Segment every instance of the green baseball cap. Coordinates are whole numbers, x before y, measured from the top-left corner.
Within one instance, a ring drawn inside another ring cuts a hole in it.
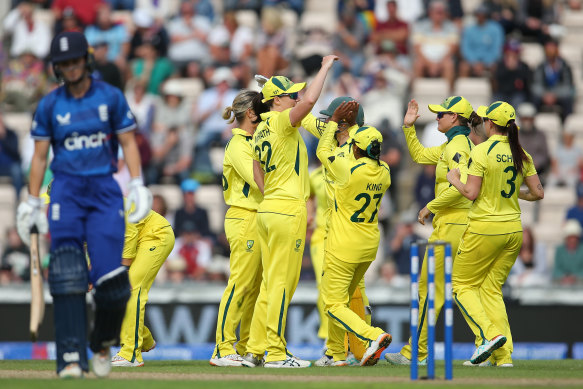
[[[434,113],[445,112],[450,112],[458,114],[464,118],[469,119],[471,115],[474,110],[468,100],[461,96],[453,96],[446,98],[443,103],[439,105],[433,104],[428,105],[429,110]]]
[[[351,97],[347,96],[341,96],[343,97],[338,97],[333,100],[325,110],[320,110],[320,114],[330,117],[332,116],[334,112],[342,103],[346,102],[357,101]],[[359,103],[358,114],[357,112],[356,123],[360,126],[364,126],[364,111],[361,105]]]

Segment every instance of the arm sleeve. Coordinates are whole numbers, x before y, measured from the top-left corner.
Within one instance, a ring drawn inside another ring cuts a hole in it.
[[[333,122],[329,122],[318,144],[316,154],[333,181],[340,185],[346,182],[350,174],[348,166],[347,158],[336,158],[334,154],[335,145],[334,144],[335,140],[334,135],[337,128],[337,123]]]
[[[50,112],[47,112],[47,98],[45,98],[40,101],[38,106],[33,116],[31,131],[31,137],[36,140],[51,140],[52,134],[52,128],[51,117]]]
[[[427,204],[427,208],[434,214],[438,211],[448,207],[455,202],[462,200],[464,196],[453,186],[450,185],[447,189],[443,191],[435,198]],[[448,164],[448,171],[457,168],[460,170],[460,181],[465,184],[467,181],[467,176],[468,172],[467,163],[468,159],[466,151],[458,151],[454,150],[449,153],[446,147],[446,156]]]
[[[532,176],[538,174],[534,165],[533,160],[530,154],[528,154],[525,150],[525,152],[528,157],[528,162],[525,163],[524,166],[525,167],[523,175],[526,177]]]
[[[309,113],[301,122],[301,126],[317,138],[320,139],[326,127],[326,123],[317,118],[314,114]]]
[[[276,122],[269,123],[273,128],[277,129],[277,131],[284,135],[289,135],[296,131],[297,131],[297,127],[293,127],[293,126],[290,120],[290,116],[291,107],[290,109],[285,110],[278,115],[270,117],[268,121],[274,120]]]
[[[118,89],[114,87],[111,87],[112,92],[115,96],[115,102],[111,112],[112,116],[111,122],[114,132],[118,134],[134,130],[136,128],[136,124],[133,113],[132,113],[126,100],[122,92]]]
[[[444,147],[443,145],[429,148],[424,147],[419,141],[416,133],[415,126],[409,127],[403,126],[403,129],[410,154],[413,160],[417,163],[431,165],[436,165],[442,152]]]
[[[127,258],[132,259],[136,257],[137,250],[138,232],[137,224],[129,223],[126,218],[126,225],[124,243],[122,258]]]
[[[239,176],[255,190],[259,190],[254,179],[253,170],[253,155],[251,143],[237,139],[237,143],[229,148],[229,151],[237,153],[233,158],[229,158],[231,164]],[[230,148],[235,145],[235,148]],[[236,135],[234,136],[238,137],[240,136]]]

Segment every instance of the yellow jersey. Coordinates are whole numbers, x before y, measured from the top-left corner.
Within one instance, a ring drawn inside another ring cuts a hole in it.
[[[436,165],[435,198],[427,204],[427,208],[434,214],[450,209],[469,209],[472,202],[462,195],[447,181],[447,172],[455,168],[460,168],[462,182],[465,183],[467,179],[467,163],[471,151],[474,146],[468,137],[463,133],[463,129],[469,130],[469,128],[460,126],[452,128],[446,134],[448,141],[439,146],[427,148],[422,145],[418,140],[414,126],[410,127],[402,126],[405,136],[411,157],[417,163],[429,165]]]
[[[234,206],[256,211],[263,198],[263,197],[254,179],[253,172],[253,142],[252,135],[239,128],[234,128],[232,131],[233,135],[225,147],[225,152],[223,164],[223,173],[222,177],[223,193],[225,203],[230,206]]]
[[[523,174],[519,174],[514,167],[511,151],[507,136],[499,135],[493,135],[486,141],[477,146],[472,150],[468,164],[468,174],[482,178],[480,193],[473,203],[468,216],[470,220],[489,222],[520,222],[521,211],[518,201],[518,194],[525,177],[537,174],[531,156],[527,153],[528,159],[523,166]],[[501,224],[496,224],[497,228],[503,228]]]
[[[319,166],[319,167],[313,170],[310,175],[310,185],[311,195],[315,198],[316,214],[316,228],[325,228],[326,224],[326,210],[328,207],[328,201],[327,197],[325,184],[324,179],[323,166]]]
[[[264,180],[264,200],[291,200],[306,202],[309,197],[310,189],[308,167],[308,156],[306,147],[297,127],[293,127],[290,121],[290,109],[281,112],[271,111],[261,115],[262,121],[257,128],[253,137],[254,145],[254,159],[258,160],[265,173]],[[301,122],[304,128],[319,138],[321,133],[317,128],[317,119],[310,114]]]
[[[380,233],[378,227],[378,209],[384,194],[391,184],[390,170],[387,164],[365,157],[356,160],[352,158],[335,158],[334,151],[334,138],[335,126],[328,126],[319,143],[317,151],[317,155],[335,183],[335,188],[330,220],[330,227],[327,237],[326,251],[336,258],[346,262],[355,263],[373,261],[376,255],[380,238]]]
[[[124,243],[122,258],[132,259],[136,257],[137,249],[138,244],[142,238],[148,235],[154,235],[161,229],[168,229],[172,230],[170,223],[164,217],[152,210],[141,220],[137,224],[127,222],[127,216],[129,210],[125,212],[126,216],[125,238]]]

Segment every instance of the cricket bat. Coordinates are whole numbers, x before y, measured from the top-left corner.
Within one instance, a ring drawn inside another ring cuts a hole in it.
[[[38,337],[38,333],[39,327],[43,320],[45,307],[42,271],[40,262],[39,243],[39,234],[36,225],[32,225],[30,237],[30,276],[31,294],[30,317],[30,331],[31,339],[34,343]]]

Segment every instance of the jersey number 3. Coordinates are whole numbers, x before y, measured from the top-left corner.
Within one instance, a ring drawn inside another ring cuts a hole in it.
[[[351,216],[350,220],[356,223],[360,223],[365,221],[364,217],[359,216],[366,211],[371,202],[371,196],[367,193],[360,193],[354,198],[357,202],[364,198],[365,201],[362,207]],[[381,199],[383,195],[382,193],[378,193],[373,195],[373,199],[376,199],[375,209],[372,213],[368,222],[369,223],[373,222],[375,218],[378,211],[378,207]]]
[[[514,194],[516,187],[515,182],[514,182],[517,176],[517,172],[514,166],[509,166],[505,168],[504,172],[506,173],[510,172],[512,173],[512,177],[506,181],[510,186],[510,191],[507,193],[504,189],[500,192],[503,197],[506,198],[512,198],[510,197]]]

